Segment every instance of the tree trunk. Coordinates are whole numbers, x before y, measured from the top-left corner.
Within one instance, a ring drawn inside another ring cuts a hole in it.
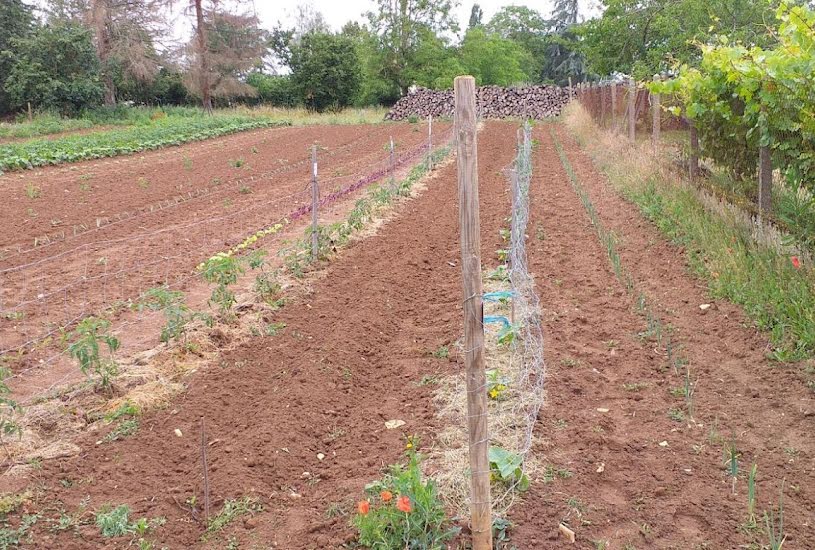
[[[108,0],[94,0],[92,7],[93,26],[96,42],[97,55],[100,62],[102,79],[104,86],[104,105],[113,107],[116,103],[116,88],[110,70],[110,49],[111,51],[109,26],[110,12],[108,4]]]
[[[202,0],[195,0],[195,5],[197,25],[196,31],[198,39],[199,53],[200,71],[199,84],[201,88],[202,100],[202,105],[204,109],[208,114],[212,114],[212,104],[209,77],[208,54],[208,50],[206,42],[202,4]]]

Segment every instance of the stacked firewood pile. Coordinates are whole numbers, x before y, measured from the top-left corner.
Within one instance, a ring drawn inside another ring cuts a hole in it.
[[[539,86],[515,87],[484,86],[478,89],[476,97],[481,118],[500,118],[517,117],[537,119],[558,116],[570,98],[569,89],[555,86]],[[425,88],[419,88],[399,100],[386,115],[386,120],[401,120],[414,116],[419,118],[452,116],[454,109],[453,90],[433,90]]]

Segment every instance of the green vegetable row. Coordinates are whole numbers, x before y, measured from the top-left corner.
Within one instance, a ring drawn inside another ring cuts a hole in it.
[[[0,145],[0,171],[16,170],[127,154],[190,142],[257,128],[288,125],[288,123],[244,116],[216,116],[212,117],[158,120],[152,126],[116,129],[83,135],[68,136],[54,140],[40,139],[23,142]]]

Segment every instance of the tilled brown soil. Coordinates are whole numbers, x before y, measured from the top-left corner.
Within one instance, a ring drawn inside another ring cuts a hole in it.
[[[321,197],[389,166],[385,145],[392,135],[401,156],[424,144],[427,129],[415,123],[324,127],[280,128],[258,131],[131,156],[7,175],[0,178],[0,200],[8,210],[0,236],[4,254],[0,259],[0,296],[2,351],[24,349],[27,354],[16,357],[11,367],[17,373],[53,356],[53,349],[38,345],[45,335],[58,336],[58,327],[114,303],[135,298],[144,290],[165,283],[176,289],[185,289],[194,267],[210,255],[230,247],[256,231],[277,222],[299,206],[310,202],[310,144],[317,143],[319,150]],[[26,196],[23,181],[38,188],[41,196],[33,199]],[[449,127],[442,123],[436,127],[439,137]]]
[[[432,351],[455,340],[460,332],[460,270],[458,266],[456,169],[454,162],[436,172],[422,196],[405,204],[398,217],[333,260],[323,276],[313,283],[311,294],[284,307],[277,320],[288,324],[280,336],[259,338],[222,354],[217,364],[188,379],[188,389],[165,410],[146,415],[136,436],[108,445],[96,445],[98,433],[81,440],[82,454],[72,459],[48,462],[32,481],[47,495],[39,505],[55,518],[61,506],[74,511],[88,495],[90,510],[107,503],[131,505],[135,516],[166,516],[168,523],[157,531],[156,539],[172,548],[224,547],[227,534],[244,543],[292,549],[337,548],[352,535],[345,515],[332,517],[326,512],[336,504],[351,510],[365,483],[379,477],[382,466],[400,461],[409,433],[431,443],[437,424],[429,387],[420,385],[422,376],[459,368],[455,361],[432,358]],[[491,123],[481,137],[480,148],[483,247],[485,257],[492,257],[500,242],[499,231],[509,204],[502,170],[513,156],[514,124]],[[184,503],[193,496],[203,503],[199,419],[206,419],[210,481],[215,510],[227,499],[251,495],[262,500],[265,510],[252,520],[239,521],[209,544],[202,543],[201,512],[191,513]],[[95,525],[80,528],[80,536],[50,533],[44,520],[37,524],[32,548],[96,548],[119,545],[101,538]],[[397,430],[386,430],[386,420],[403,419],[407,425]]]
[[[814,528],[813,395],[789,371],[764,359],[767,342],[737,307],[717,302],[703,314],[698,306],[709,302],[702,283],[686,273],[682,251],[668,244],[632,205],[621,199],[564,130],[555,128],[604,225],[618,235],[621,259],[674,343],[674,352],[685,357],[695,384],[693,421],[671,420],[669,410],[683,410],[685,399],[675,395],[684,378],[671,369],[665,350],[645,334],[647,321],[635,305],[635,299],[615,277],[605,252],[557,156],[547,125],[537,128],[527,250],[541,300],[548,372],[547,403],[539,417],[535,452],[547,466],[512,510],[512,542],[520,549],[576,548],[639,549],[738,549],[766,541],[762,531],[746,532],[746,470],[758,464],[758,516],[777,505],[780,483],[784,479],[785,548],[815,548]],[[43,515],[34,528],[32,548],[109,548],[127,546],[129,539],[105,540],[88,524],[76,534],[51,532],[46,521],[76,510],[84,498],[90,511],[106,503],[131,505],[135,516],[164,516],[169,520],[151,537],[170,548],[225,547],[231,535],[245,548],[339,548],[354,535],[346,523],[364,484],[378,477],[382,466],[399,461],[407,435],[416,434],[428,445],[441,427],[422,377],[463,368],[458,359],[438,360],[430,352],[457,339],[461,331],[455,163],[437,171],[424,194],[400,207],[399,215],[373,235],[342,252],[313,283],[311,293],[285,306],[278,319],[288,324],[282,335],[255,339],[231,348],[227,340],[218,363],[189,377],[187,390],[165,410],[146,414],[135,437],[98,446],[99,432],[83,438],[79,457],[45,462],[28,482],[44,496],[35,505]],[[515,124],[489,122],[479,138],[483,258],[489,267],[509,205],[506,182],[500,171],[513,156]],[[252,495],[264,502],[264,512],[239,520],[209,542],[202,542],[199,421],[206,418],[211,487],[216,510],[224,499]],[[724,467],[723,448],[731,441],[738,447],[741,474],[734,487]],[[561,521],[576,531],[576,545],[566,544],[557,531]],[[393,418],[407,421],[403,429],[387,430],[383,424]],[[195,495],[198,511],[192,514],[185,502]]]
[[[529,242],[530,263],[543,303],[548,367],[547,404],[539,418],[537,451],[553,469],[550,482],[537,483],[511,515],[517,526],[512,540],[521,548],[564,548],[557,526],[562,520],[577,532],[577,548],[609,548],[734,549],[765,542],[762,513],[777,506],[783,479],[786,548],[815,548],[815,447],[812,436],[815,419],[815,397],[784,367],[766,361],[767,337],[754,331],[742,311],[729,303],[715,303],[704,314],[698,305],[710,303],[702,283],[686,273],[682,251],[668,244],[635,208],[617,195],[562,126],[556,132],[604,225],[619,236],[618,249],[639,290],[644,291],[675,345],[672,353],[684,355],[696,386],[693,402],[695,422],[677,422],[668,417],[669,409],[683,409],[684,398],[670,392],[683,386],[683,374],[674,374],[664,350],[640,334],[646,331],[646,319],[635,311],[634,299],[616,278],[580,201],[570,185],[546,127],[535,131],[541,145],[535,157],[532,217],[546,238]],[[747,509],[746,473],[754,462],[758,465],[758,531],[744,532]],[[739,453],[740,474],[734,490],[724,462],[724,446],[734,441]]]

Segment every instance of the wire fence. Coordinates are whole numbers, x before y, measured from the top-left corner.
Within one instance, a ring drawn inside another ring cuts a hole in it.
[[[72,325],[90,315],[105,315],[116,318],[112,332],[121,333],[144,320],[145,312],[130,312],[127,307],[147,289],[163,285],[172,290],[185,290],[198,275],[195,266],[212,255],[264,229],[278,224],[287,225],[311,213],[311,182],[305,174],[282,189],[271,189],[261,201],[252,193],[234,209],[212,208],[213,201],[209,200],[201,214],[188,212],[187,220],[176,224],[172,218],[163,218],[157,228],[119,237],[83,244],[61,252],[0,270],[0,333],[3,344],[0,350],[0,360],[12,366],[15,377],[54,363],[65,354],[62,339]],[[384,146],[370,154],[354,155],[352,146],[349,155],[353,158],[352,173],[345,173],[346,165],[338,165],[332,174],[331,152],[321,153],[322,171],[330,175],[320,179],[321,188],[329,191],[318,200],[318,211],[367,186],[432,153],[431,138],[435,149],[443,148],[452,136],[452,128],[421,140],[415,145],[392,155]],[[265,237],[264,248],[280,235]],[[156,342],[157,337],[147,337],[143,343]],[[140,347],[127,340],[127,348]],[[310,172],[309,163],[296,163],[309,168],[303,172]]]

